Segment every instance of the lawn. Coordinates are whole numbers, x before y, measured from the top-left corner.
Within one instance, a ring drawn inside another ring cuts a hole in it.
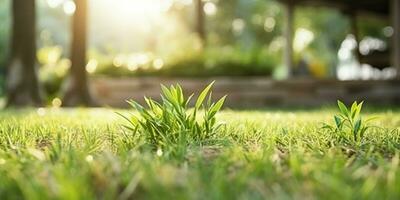
[[[334,124],[333,115],[339,111],[333,107],[305,110],[298,109],[286,110],[268,109],[252,111],[237,111],[226,109],[217,114],[217,120],[224,123],[212,140],[201,145],[189,145],[181,156],[173,156],[160,150],[152,151],[138,147],[127,129],[120,127],[127,122],[112,109],[46,109],[6,110],[0,112],[0,199],[205,199],[400,199],[400,173],[399,166],[400,132],[400,110],[387,108],[370,108],[366,105],[365,117],[377,116],[372,123],[373,127],[367,131],[359,145],[348,145],[337,140],[333,132],[323,128],[324,123]],[[129,110],[118,110],[125,115]]]

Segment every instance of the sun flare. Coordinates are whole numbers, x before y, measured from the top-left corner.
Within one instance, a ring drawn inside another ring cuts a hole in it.
[[[139,19],[151,19],[153,20],[159,17],[164,13],[168,11],[172,6],[174,2],[173,0],[115,0],[105,0],[109,2],[111,14],[113,13],[121,16],[128,17],[129,20],[134,18]]]

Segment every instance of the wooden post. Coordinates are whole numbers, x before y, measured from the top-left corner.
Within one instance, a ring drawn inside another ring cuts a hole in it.
[[[361,55],[359,47],[361,39],[360,41],[360,39],[358,26],[357,21],[357,13],[354,11],[353,10],[350,14],[351,26],[351,30],[354,36],[354,38],[356,42],[356,46],[354,50],[354,52],[358,62],[359,63],[361,64]]]
[[[392,58],[392,62],[393,66],[397,69],[397,74],[396,78],[400,80],[400,0],[391,0],[391,10],[392,22],[392,26],[394,31],[393,36]]]
[[[293,28],[294,8],[294,4],[290,1],[289,1],[285,3],[285,21],[284,34],[286,42],[285,46],[284,55],[284,64],[287,70],[287,78],[289,78],[292,74],[294,62],[293,61]]]

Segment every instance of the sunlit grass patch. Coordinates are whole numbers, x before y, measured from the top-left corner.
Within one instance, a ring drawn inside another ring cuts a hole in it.
[[[226,97],[223,97],[216,102],[212,102],[212,93],[211,88],[214,83],[211,83],[199,94],[195,103],[194,107],[189,107],[194,94],[186,97],[180,85],[166,87],[161,84],[162,93],[161,95],[162,101],[158,102],[145,97],[146,107],[132,100],[128,101],[132,108],[137,112],[129,116],[121,115],[129,124],[123,125],[130,133],[130,139],[139,144],[150,146],[160,156],[166,151],[173,156],[180,155],[183,157],[189,145],[205,145],[216,139],[218,133],[223,124],[217,122],[216,116],[222,107]]]
[[[0,197],[8,199],[92,199],[96,198],[113,199],[287,199],[399,199],[400,193],[397,187],[400,183],[399,161],[400,137],[400,113],[396,110],[369,110],[366,106],[365,118],[376,116],[373,126],[377,126],[364,134],[365,146],[353,152],[347,152],[339,145],[332,145],[332,141],[337,141],[331,132],[322,129],[323,122],[333,122],[332,117],[337,111],[332,108],[308,110],[274,110],[244,111],[224,110],[218,116],[218,121],[226,124],[224,128],[218,130],[218,143],[190,148],[180,160],[155,151],[146,151],[136,148],[136,141],[127,139],[121,126],[125,121],[114,112],[123,112],[106,109],[65,109],[44,108],[44,114],[34,110],[8,110],[0,112]]]

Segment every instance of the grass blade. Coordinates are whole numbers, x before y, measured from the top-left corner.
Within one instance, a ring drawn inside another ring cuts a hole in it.
[[[201,93],[198,98],[196,102],[195,107],[199,109],[201,106],[204,100],[209,92],[215,81],[214,81],[210,83]]]

